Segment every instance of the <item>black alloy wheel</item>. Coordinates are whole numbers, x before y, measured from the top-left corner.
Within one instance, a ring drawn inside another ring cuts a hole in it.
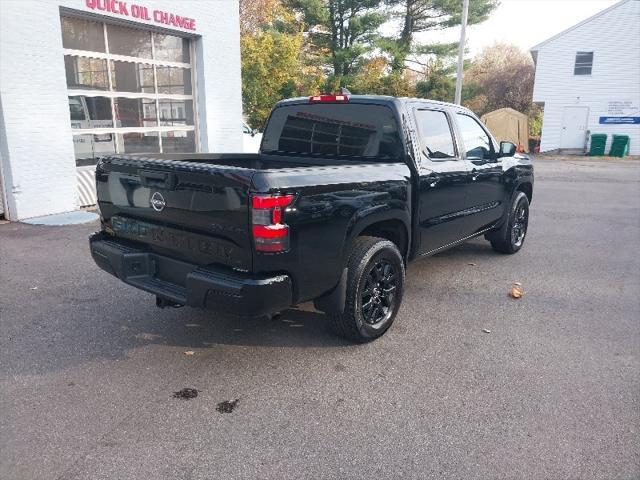
[[[385,259],[381,259],[377,263],[373,264],[365,278],[365,283],[361,295],[361,306],[364,320],[368,325],[376,326],[389,319],[393,312],[395,306],[398,275],[393,265]]]
[[[517,207],[516,211],[514,215],[514,221],[511,228],[511,241],[513,245],[517,247],[521,247],[524,241],[528,224],[528,206],[523,203],[525,202],[520,202]]]

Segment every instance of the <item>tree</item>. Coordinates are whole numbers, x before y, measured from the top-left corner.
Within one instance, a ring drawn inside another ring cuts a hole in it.
[[[439,101],[452,102],[455,90],[455,80],[452,67],[445,67],[442,62],[438,60],[434,60],[429,62],[426,67],[425,79],[416,83],[416,96],[422,98],[426,98]]]
[[[249,124],[253,127],[258,127],[263,123],[274,103],[282,98],[282,90],[296,74],[298,64],[297,60],[302,41],[301,35],[293,36],[274,31],[265,31],[241,38],[243,92],[243,106]]]
[[[529,137],[539,138],[541,135],[542,126],[543,118],[543,111],[540,106],[533,103],[529,112]]]
[[[353,76],[348,86],[349,90],[355,94],[375,94],[397,96],[413,96],[415,92],[414,86],[408,77],[401,72],[395,73],[396,72],[387,73],[387,59],[381,56],[377,56],[364,61],[357,75]]]
[[[450,57],[457,49],[458,43],[421,45],[415,41],[415,33],[459,25],[462,0],[240,0],[243,91],[243,107],[251,126],[260,128],[274,103],[285,97],[335,91],[343,85],[354,93],[416,96],[448,101],[453,100],[454,78]],[[495,92],[486,89],[486,82],[494,82],[477,67],[472,76],[474,81],[464,83],[463,100],[478,110],[486,110]],[[483,21],[495,7],[498,0],[470,0],[469,24]],[[392,19],[394,14],[400,21],[397,35],[384,38],[379,35],[380,25]]]
[[[389,17],[379,9],[383,0],[288,0],[287,4],[295,11],[300,12],[305,24],[305,28],[313,45],[318,49],[327,51],[329,55],[325,62],[336,79],[340,84],[343,78],[355,73],[365,55],[373,50],[374,46],[373,41],[377,35],[377,30]]]
[[[465,87],[468,91],[464,103],[480,115],[499,108],[508,107],[524,113],[529,113],[532,105],[532,97],[535,72],[533,62],[530,56],[514,45],[498,44],[485,48],[472,62],[470,67],[465,74]],[[469,95],[470,91],[474,92],[473,96]]]
[[[254,34],[258,32],[263,27],[272,23],[278,11],[281,6],[279,0],[240,0],[239,4],[240,14],[240,27],[241,35]]]
[[[241,37],[241,54],[243,109],[249,124],[254,128],[262,127],[271,109],[276,102],[284,98],[317,91],[324,78],[321,70],[317,66],[305,64],[305,40],[300,24],[292,14],[282,7],[282,3],[276,2],[270,12],[261,12],[262,26],[245,30]]]
[[[460,25],[463,4],[462,0],[387,0],[397,17],[401,18],[402,28],[398,37],[390,39],[387,45],[391,58],[391,68],[395,71],[402,71],[409,56],[413,54],[421,55],[432,53],[440,56],[454,54],[458,44],[439,44],[419,46],[414,44],[415,34],[420,32],[443,29]],[[498,0],[469,0],[468,24],[471,25],[483,22],[498,5]]]

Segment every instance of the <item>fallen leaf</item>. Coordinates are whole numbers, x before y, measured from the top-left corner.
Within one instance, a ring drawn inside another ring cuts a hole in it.
[[[491,333],[491,330],[484,328],[482,331],[485,333]]]
[[[184,351],[184,354],[188,356],[193,356],[195,352],[193,351]]]
[[[520,298],[524,295],[524,290],[520,283],[514,283],[511,288],[509,292],[509,296],[515,299],[519,299]]]
[[[470,266],[475,266],[478,264],[474,263],[471,262],[467,264]]]
[[[36,286],[32,286],[34,287],[30,287],[30,290],[36,290],[39,288]]]

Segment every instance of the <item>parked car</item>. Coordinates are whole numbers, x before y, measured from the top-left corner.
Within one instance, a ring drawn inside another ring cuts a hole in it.
[[[255,153],[259,152],[262,136],[257,130],[250,127],[244,122],[242,122],[243,138],[243,153]]]
[[[530,158],[515,154],[515,145],[505,141],[499,145],[473,113],[461,106],[425,100],[376,96],[324,95],[280,101],[270,114],[259,154],[111,155],[98,161],[96,179],[103,229],[89,239],[93,259],[103,269],[131,285],[155,294],[158,307],[185,305],[239,315],[270,315],[311,299],[330,319],[338,334],[362,343],[380,337],[393,323],[403,298],[406,262],[434,254],[483,234],[497,252],[514,254],[525,244],[534,178]]]

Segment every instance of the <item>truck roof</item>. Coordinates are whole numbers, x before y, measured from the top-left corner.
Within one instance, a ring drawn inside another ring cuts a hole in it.
[[[364,103],[387,104],[414,102],[421,102],[465,110],[469,110],[461,105],[445,102],[422,98],[408,97],[398,97],[383,95],[360,95],[348,94],[349,99],[349,103]],[[303,97],[296,97],[282,100],[276,103],[275,107],[287,105],[302,104],[309,104],[309,96]]]

